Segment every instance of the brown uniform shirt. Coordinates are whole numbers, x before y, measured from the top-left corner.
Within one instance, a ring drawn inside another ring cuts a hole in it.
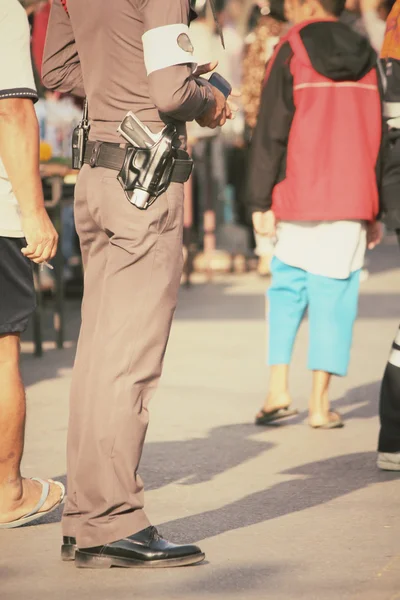
[[[122,141],[116,129],[126,113],[131,110],[154,132],[159,131],[165,122],[173,120],[183,141],[186,133],[185,122],[199,117],[214,101],[209,85],[193,78],[190,65],[177,65],[155,71],[147,76],[144,61],[142,37],[146,31],[172,24],[189,24],[190,0],[67,0],[69,17],[61,4],[61,0],[54,0],[52,4],[42,70],[43,82],[49,89],[88,97],[91,124],[90,139],[113,142]],[[154,51],[162,53],[164,48],[160,47]]]

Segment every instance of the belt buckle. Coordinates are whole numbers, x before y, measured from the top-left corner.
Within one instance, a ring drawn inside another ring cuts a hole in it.
[[[102,142],[98,141],[97,140],[94,144],[89,162],[89,164],[91,168],[95,168],[97,166],[97,162],[102,144]]]

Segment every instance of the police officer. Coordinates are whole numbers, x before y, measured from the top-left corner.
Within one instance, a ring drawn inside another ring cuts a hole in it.
[[[127,112],[132,111],[155,134],[169,121],[176,126],[181,158],[185,163],[186,121],[197,119],[200,125],[216,128],[233,115],[224,94],[199,77],[188,27],[191,13],[189,0],[53,0],[43,65],[43,82],[50,89],[87,97],[91,127],[85,162],[76,185],[75,218],[81,246],[85,277],[82,322],[72,383],[68,445],[68,499],[63,518],[63,559],[76,561],[78,567],[138,566],[155,567],[193,564],[204,560],[204,555],[198,547],[191,545],[178,546],[165,541],[150,524],[143,509],[143,485],[138,470],[149,417],[148,406],[159,379],[177,298],[182,269],[183,179],[176,174],[167,190],[146,210],[139,210],[128,201],[117,177],[123,139],[116,131]]]

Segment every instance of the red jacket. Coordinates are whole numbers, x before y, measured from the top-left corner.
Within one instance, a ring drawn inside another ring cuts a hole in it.
[[[50,4],[48,4],[36,12],[34,16],[32,36],[32,52],[36,69],[38,73],[41,73],[42,62],[47,29],[50,11]]]
[[[259,165],[253,168],[253,176],[260,178],[262,160],[265,173],[261,181],[252,183],[260,198],[252,203],[253,210],[267,210],[271,205],[278,219],[296,221],[373,220],[379,212],[379,200],[376,169],[380,151],[382,135],[382,112],[377,70],[370,46],[345,26],[332,20],[308,23],[292,28],[287,36],[282,40],[268,69],[262,104],[259,121],[255,134],[252,157]],[[284,104],[283,115],[271,103]],[[285,80],[275,72],[286,68]],[[282,51],[286,48],[287,57],[282,65]],[[356,49],[351,46],[358,43],[358,52],[353,54]],[[290,93],[286,88],[290,80]],[[266,111],[271,114],[265,119]]]

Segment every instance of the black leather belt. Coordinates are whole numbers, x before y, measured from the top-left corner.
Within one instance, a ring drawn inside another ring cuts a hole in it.
[[[84,164],[89,164],[92,168],[99,167],[103,167],[117,171],[121,171],[125,158],[126,152],[126,148],[120,146],[120,145],[107,142],[95,142],[89,141],[86,145],[84,160]],[[189,178],[193,169],[193,161],[185,151],[180,150],[176,150],[176,156],[172,173],[171,181],[177,183],[185,183]]]

